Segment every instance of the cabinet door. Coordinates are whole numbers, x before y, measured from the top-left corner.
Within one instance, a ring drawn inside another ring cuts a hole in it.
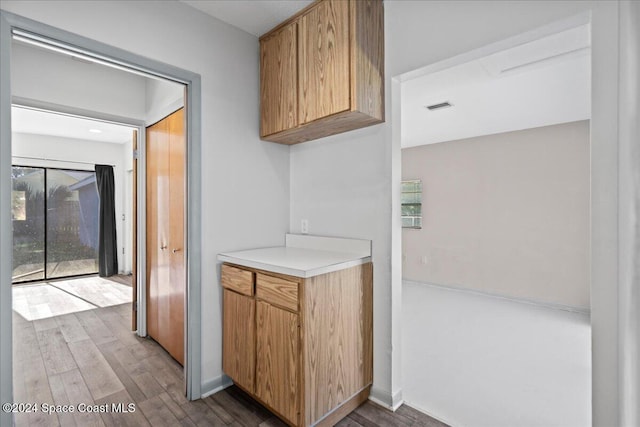
[[[223,313],[223,370],[237,384],[249,392],[254,393],[255,361],[255,302],[253,298],[241,295],[224,288]]]
[[[300,351],[299,346],[299,340],[298,315],[261,301],[257,301],[257,324],[256,395],[265,403],[293,424],[297,424],[299,415],[299,383],[298,364]]]
[[[306,123],[336,113],[350,109],[350,72],[349,49],[349,2],[342,0],[327,0],[320,3],[299,19],[299,42],[298,51],[299,73],[299,123]]]
[[[297,72],[296,23],[294,22],[265,39],[261,41],[260,47],[261,51],[260,75],[261,101],[261,136],[265,136],[298,126],[297,109]]]

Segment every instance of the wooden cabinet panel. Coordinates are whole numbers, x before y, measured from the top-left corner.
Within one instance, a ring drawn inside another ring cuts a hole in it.
[[[294,311],[298,311],[298,283],[275,277],[258,273],[256,277],[256,296],[261,299],[284,308]]]
[[[306,419],[304,425],[312,425],[337,406],[372,383],[372,263],[313,277],[305,280],[304,301],[303,351],[308,358],[304,366]]]
[[[224,288],[223,307],[223,371],[239,385],[249,392],[254,393],[255,357],[255,301],[252,297],[243,296]]]
[[[384,11],[380,0],[359,0],[351,2],[351,12],[354,29],[351,33],[352,40],[351,47],[352,83],[352,109],[364,114],[370,118],[370,123],[377,123],[384,120]]]
[[[221,267],[221,282],[223,287],[230,289],[242,294],[250,296],[253,295],[253,282],[254,273],[246,270],[223,264]]]
[[[299,123],[307,123],[323,117],[350,109],[349,23],[349,2],[341,0],[327,0],[320,3],[300,18],[298,26],[299,30],[298,62],[299,74],[298,88],[299,98]]]
[[[293,23],[261,40],[260,75],[261,87],[261,136],[272,134],[298,125],[297,106],[297,42],[296,23]]]
[[[256,332],[257,347],[256,370],[256,385],[255,392],[258,398],[293,424],[298,424],[299,412],[299,389],[298,366],[300,348],[299,347],[299,330],[298,315],[276,307],[261,301],[256,301],[257,323]]]

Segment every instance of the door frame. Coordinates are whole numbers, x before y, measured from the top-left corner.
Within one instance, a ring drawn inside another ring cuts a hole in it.
[[[11,68],[11,48],[12,36],[15,31],[54,46],[77,52],[101,62],[137,73],[168,79],[185,85],[187,164],[186,183],[186,284],[185,337],[185,359],[184,374],[186,399],[193,400],[201,398],[201,211],[201,78],[199,74],[164,63],[11,13],[0,10],[0,205],[7,207],[0,210],[0,306],[0,401],[13,402],[12,357],[12,322],[11,259],[12,255],[10,202],[11,192],[11,108],[12,101],[10,72]],[[11,423],[11,414],[2,412],[0,416],[0,424]],[[138,253],[138,265],[145,265],[144,254]],[[141,137],[142,147],[140,156],[144,156],[144,137]],[[138,269],[138,280],[140,275],[146,269]],[[145,289],[140,280],[138,289]],[[139,311],[138,320],[145,317]],[[144,171],[139,171],[139,175],[144,177]],[[138,228],[142,235],[145,230]],[[139,179],[138,190],[142,184]],[[138,205],[141,211],[145,207]]]

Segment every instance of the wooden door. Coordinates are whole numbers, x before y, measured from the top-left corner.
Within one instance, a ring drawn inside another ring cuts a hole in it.
[[[349,2],[341,0],[328,0],[318,4],[306,14],[300,18],[298,25],[299,40],[298,47],[298,72],[299,113],[298,118],[300,123],[307,123],[323,117],[350,109],[350,72],[349,49]]]
[[[169,225],[169,247],[170,251],[169,278],[168,288],[169,292],[169,311],[170,327],[167,337],[167,349],[180,364],[184,365],[184,323],[186,300],[185,237],[185,187],[186,181],[185,176],[186,146],[184,109],[180,109],[168,117],[169,137],[169,192],[170,196]]]
[[[256,301],[256,389],[255,394],[273,409],[293,424],[298,424],[300,391],[299,386],[299,330],[298,315],[271,305],[262,301]]]
[[[255,301],[252,297],[244,296],[224,288],[223,307],[223,371],[240,386],[250,393],[254,393],[255,363]]]
[[[294,22],[260,42],[260,78],[261,98],[260,102],[261,108],[261,136],[265,136],[298,126],[297,107],[297,45],[296,23]]]
[[[184,364],[184,316],[186,289],[186,279],[184,253],[185,242],[184,231],[185,187],[185,140],[184,110],[180,109],[161,121],[147,128],[147,145],[146,150],[147,180],[146,210],[147,232],[147,328],[148,334],[167,350],[179,363]]]

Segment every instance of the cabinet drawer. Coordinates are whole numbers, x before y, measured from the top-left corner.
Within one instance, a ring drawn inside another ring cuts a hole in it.
[[[256,293],[257,297],[265,301],[284,308],[295,311],[298,311],[298,283],[291,281],[279,278],[258,273],[256,277]]]
[[[254,272],[245,270],[228,265],[223,264],[221,268],[221,282],[223,287],[237,292],[249,296],[253,295]]]

